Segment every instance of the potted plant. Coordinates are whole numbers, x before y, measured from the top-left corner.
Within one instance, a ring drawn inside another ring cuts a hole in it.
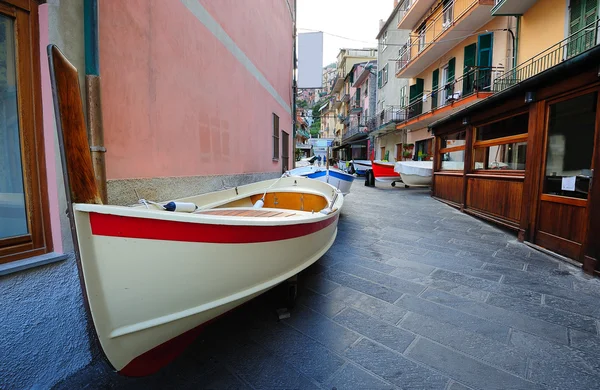
[[[412,144],[406,144],[405,147],[407,150],[412,151],[414,148],[414,144],[410,143]]]
[[[408,150],[406,150],[403,152],[403,156],[406,160],[410,160],[412,156],[412,152]]]

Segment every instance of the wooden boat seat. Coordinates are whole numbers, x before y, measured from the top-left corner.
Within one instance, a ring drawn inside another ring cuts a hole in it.
[[[226,209],[223,210],[217,209],[213,210],[208,210],[196,212],[198,214],[204,214],[222,216],[250,217],[289,217],[297,214],[293,213],[282,211],[271,211],[256,209],[242,209],[238,210]]]

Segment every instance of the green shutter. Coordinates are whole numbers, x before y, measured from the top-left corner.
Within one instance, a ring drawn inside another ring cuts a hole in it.
[[[417,97],[420,99],[422,99],[422,95],[424,88],[424,79],[418,78],[416,79],[417,93]]]
[[[378,71],[377,77],[379,78],[377,80],[378,84],[378,88],[381,88],[382,84],[382,71]]]
[[[411,85],[409,89],[409,104],[413,103],[416,99],[417,92],[416,94],[417,89],[417,85],[415,84],[413,85]]]
[[[356,105],[359,106],[360,106],[360,100],[361,90],[362,89],[358,88],[356,90]]]
[[[493,33],[478,35],[478,53],[477,57],[478,63],[478,71],[476,84],[478,90],[490,90],[491,85],[491,73],[493,62]]]
[[[353,82],[354,76],[354,71],[351,71],[349,77],[349,81],[351,85],[354,81]]]
[[[424,79],[416,78],[416,84],[410,86],[410,98],[409,96],[411,106],[408,113],[409,118],[413,117],[422,113],[422,98],[424,83]]]
[[[474,43],[464,47],[464,56],[463,79],[463,95],[467,95],[472,93],[474,89],[475,71],[476,60],[477,50],[477,44]]]
[[[582,28],[585,28],[596,20],[597,16],[598,0],[586,0],[585,3],[584,15]],[[594,46],[596,41],[597,26],[594,26],[582,33],[586,35],[583,40],[584,48],[582,49],[586,50]]]
[[[435,69],[433,72],[432,77],[432,108],[436,108],[437,106],[438,92],[437,90],[439,85],[439,69]]]
[[[449,83],[453,82],[455,78],[455,64],[456,60],[457,59],[453,58],[449,60],[448,65],[448,74],[446,82]]]

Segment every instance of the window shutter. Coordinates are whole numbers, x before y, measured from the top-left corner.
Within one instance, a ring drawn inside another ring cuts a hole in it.
[[[449,83],[453,82],[455,78],[455,62],[456,62],[455,58],[453,58],[449,60],[448,65],[448,74],[446,82]]]
[[[478,62],[477,87],[478,90],[489,90],[491,87],[491,68],[493,64],[492,55],[493,57],[493,33],[479,35],[478,40],[478,54],[477,58]]]
[[[378,88],[381,88],[382,84],[381,79],[382,81],[382,71],[378,71]]]
[[[475,70],[477,50],[477,44],[472,44],[464,47],[464,57],[463,80],[463,95],[469,94],[473,92],[474,88]]]

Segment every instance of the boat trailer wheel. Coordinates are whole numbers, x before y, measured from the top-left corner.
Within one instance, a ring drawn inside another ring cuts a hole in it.
[[[393,187],[397,186],[396,185],[396,182],[392,182],[391,185]]]

